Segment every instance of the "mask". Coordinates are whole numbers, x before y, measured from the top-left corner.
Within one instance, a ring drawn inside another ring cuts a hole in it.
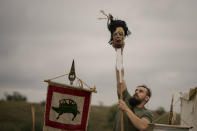
[[[124,35],[125,37],[124,31],[122,27],[117,27],[114,33],[113,34],[113,47],[117,48],[121,48],[124,47]]]

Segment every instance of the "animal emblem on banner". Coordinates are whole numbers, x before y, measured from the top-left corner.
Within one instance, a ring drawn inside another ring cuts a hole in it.
[[[72,122],[74,120],[78,113],[79,115],[80,113],[77,108],[77,105],[75,101],[71,99],[62,99],[60,100],[59,101],[59,107],[53,107],[52,105],[52,109],[56,112],[58,113],[58,117],[56,119],[58,120],[60,116],[64,113],[72,113],[73,115]]]

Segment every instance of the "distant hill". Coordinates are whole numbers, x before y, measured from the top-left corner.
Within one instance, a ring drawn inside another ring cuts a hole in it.
[[[32,104],[35,108],[36,112],[35,113],[36,117],[34,118],[36,119],[35,128],[36,131],[42,131],[42,129],[44,121],[44,112],[45,108],[43,104],[34,103],[20,102],[16,102],[0,101],[0,130],[3,131],[31,131],[32,125],[31,110],[31,106]],[[111,131],[111,125],[108,120],[108,118],[110,111],[111,107],[109,106],[91,106],[89,117],[88,131],[102,131],[100,130],[107,131]],[[154,116],[154,120],[157,120],[156,123],[168,124],[168,119],[169,113],[165,113],[161,115],[158,115],[154,110],[153,112]],[[177,120],[175,124],[179,124],[180,120],[180,115],[177,115]]]

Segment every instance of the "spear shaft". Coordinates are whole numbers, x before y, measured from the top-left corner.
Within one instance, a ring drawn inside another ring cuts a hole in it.
[[[116,51],[116,72],[117,78],[116,76],[117,80],[117,89],[118,89],[120,94],[119,94],[120,96],[121,101],[123,99],[122,92],[123,81],[123,77],[122,74],[123,76],[122,70],[123,72],[123,50],[120,48],[119,47]],[[121,131],[124,131],[124,125],[123,116],[123,112],[124,111],[120,110],[120,116],[121,124],[120,122],[121,126]]]

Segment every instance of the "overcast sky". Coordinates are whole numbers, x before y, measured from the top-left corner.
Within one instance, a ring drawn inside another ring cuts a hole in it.
[[[147,107],[151,109],[155,109],[162,106],[169,110],[171,95],[175,92],[177,102],[180,91],[189,91],[190,88],[197,86],[197,12],[197,0],[143,0],[111,1],[101,0],[97,1],[89,0],[78,1],[72,0],[0,0],[0,59],[1,63],[0,68],[0,98],[3,98],[5,93],[10,93],[14,91],[20,92],[28,97],[28,101],[38,102],[46,99],[47,85],[43,80],[63,74],[68,73],[73,59],[75,60],[76,75],[91,86],[96,85],[98,93],[93,95],[92,100],[92,104],[98,104],[101,102],[105,105],[111,105],[117,103],[115,72],[115,51],[108,43],[110,36],[106,26],[106,20],[98,20],[99,17],[103,17],[99,10],[103,10],[107,13],[111,13],[116,18],[126,21],[128,26],[132,33],[125,41],[124,59],[125,75],[129,92],[133,93],[137,85],[144,84],[151,88],[153,95]],[[176,104],[177,109],[180,106]]]

